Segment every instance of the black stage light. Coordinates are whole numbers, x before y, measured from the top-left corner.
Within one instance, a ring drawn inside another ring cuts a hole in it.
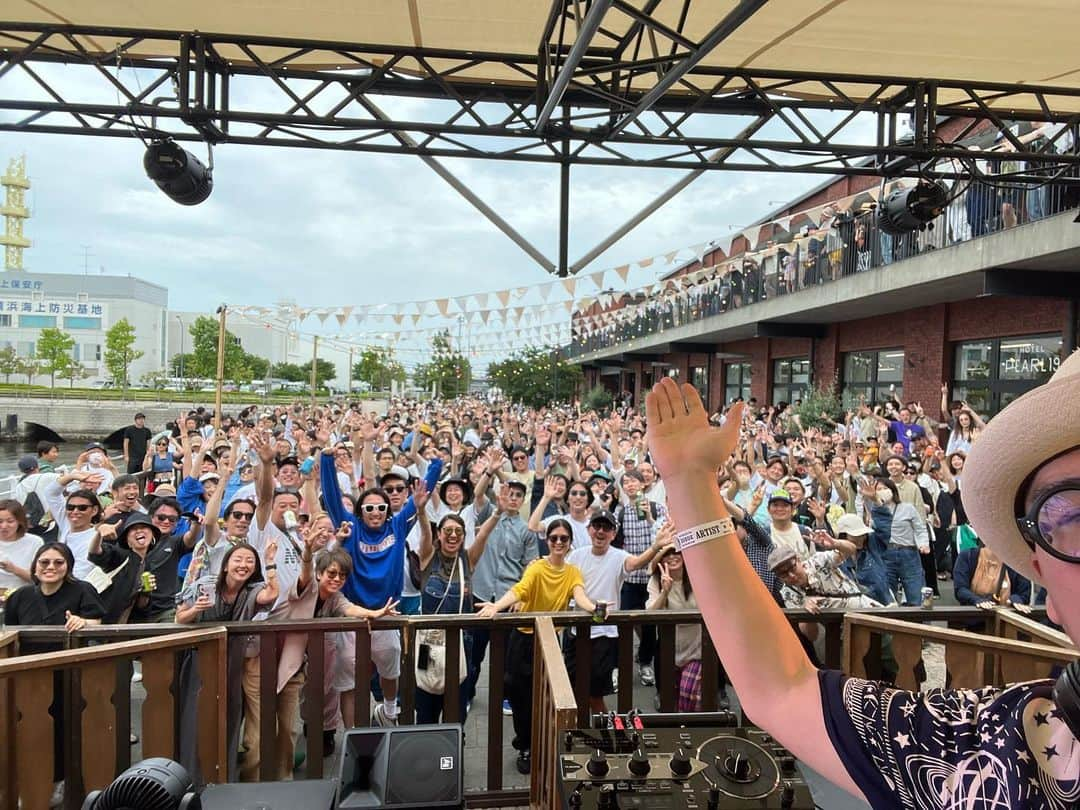
[[[143,162],[148,177],[172,200],[183,205],[195,205],[204,201],[211,193],[213,184],[212,171],[197,158],[170,139],[154,140],[148,147]]]
[[[883,232],[898,236],[916,230],[925,230],[930,222],[942,214],[948,203],[948,193],[945,187],[937,182],[920,181],[916,186],[893,190],[878,206],[877,221],[878,226]]]
[[[170,759],[158,757],[146,759],[127,769],[103,790],[89,792],[81,810],[188,810],[198,810],[201,805],[194,783],[187,771],[182,765]]]

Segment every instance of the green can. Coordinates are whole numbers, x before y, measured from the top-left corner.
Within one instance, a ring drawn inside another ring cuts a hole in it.
[[[142,591],[147,593],[152,591],[152,574],[148,572],[144,571],[141,575]]]

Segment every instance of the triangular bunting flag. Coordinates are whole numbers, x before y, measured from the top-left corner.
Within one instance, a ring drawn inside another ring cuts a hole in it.
[[[568,278],[563,280],[562,279],[562,284],[565,289],[570,296],[574,295],[576,289],[577,279],[573,278]]]
[[[630,270],[629,265],[623,265],[615,268],[616,273],[624,283],[627,281],[628,275]],[[639,266],[646,267],[651,265],[653,259],[648,259],[646,265],[643,261]]]
[[[499,300],[503,307],[507,307],[510,295],[510,290],[502,290],[495,293],[498,300]]]

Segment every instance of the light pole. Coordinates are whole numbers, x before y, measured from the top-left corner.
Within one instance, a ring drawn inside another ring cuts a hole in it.
[[[180,326],[180,343],[179,366],[179,372],[182,383],[182,387],[186,388],[186,382],[184,374],[184,325],[181,316],[178,314],[175,316]]]

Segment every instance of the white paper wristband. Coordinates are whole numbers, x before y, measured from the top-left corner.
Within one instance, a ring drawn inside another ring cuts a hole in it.
[[[678,532],[675,537],[675,547],[681,552],[690,547],[723,537],[735,534],[735,525],[729,517]]]

